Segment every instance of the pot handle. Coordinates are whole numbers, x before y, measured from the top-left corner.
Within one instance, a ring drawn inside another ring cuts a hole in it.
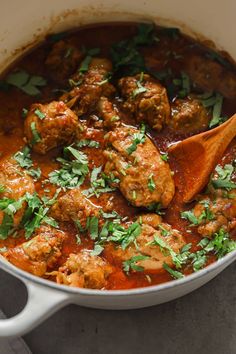
[[[24,281],[26,286],[28,294],[28,299],[26,305],[22,311],[12,318],[0,320],[0,337],[7,337],[20,336],[28,332],[34,328],[44,320],[59,309],[69,303],[70,295],[60,291],[50,288],[44,287],[36,283],[28,281]]]

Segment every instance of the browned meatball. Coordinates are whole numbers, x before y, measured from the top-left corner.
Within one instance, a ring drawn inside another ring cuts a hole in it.
[[[154,204],[160,203],[161,207],[167,207],[174,195],[175,188],[168,163],[163,161],[157,149],[148,137],[141,134],[138,129],[126,127],[120,127],[108,133],[106,137],[106,141],[108,148],[104,153],[107,159],[104,172],[108,175],[112,174],[119,179],[119,187],[122,193],[129,202],[135,206],[140,207],[148,207]],[[134,145],[135,137],[139,136],[142,135],[142,142]],[[129,149],[134,146],[133,152]]]
[[[28,143],[31,144],[34,151],[41,154],[45,154],[50,150],[58,146],[71,143],[75,137],[78,124],[78,118],[75,113],[66,106],[64,102],[60,101],[54,101],[48,104],[33,104],[30,109],[25,120],[24,129]]]
[[[142,215],[141,233],[137,237],[135,243],[130,244],[125,250],[120,247],[114,246],[110,244],[108,247],[109,252],[115,260],[126,261],[136,256],[145,256],[148,258],[137,261],[135,265],[142,267],[147,271],[159,270],[162,269],[164,263],[170,266],[174,266],[173,261],[170,251],[171,250],[175,253],[179,253],[185,243],[185,242],[180,232],[174,229],[168,224],[161,222],[161,218],[154,228],[152,225],[154,220],[158,221],[155,216],[155,214]],[[160,241],[165,246],[160,248]],[[156,237],[157,243],[155,240]]]
[[[102,58],[93,58],[89,66],[89,70],[83,75],[77,74],[72,78],[76,82],[81,82],[81,84],[68,93],[64,94],[61,98],[63,101],[67,103],[69,107],[73,107],[73,110],[80,116],[93,111],[97,108],[97,104],[101,96],[105,96],[109,97],[114,94],[115,90],[114,86],[107,82],[107,75],[111,72],[112,68],[112,64],[108,59]]]
[[[106,281],[109,275],[112,271],[112,269],[101,257],[97,256],[91,254],[92,251],[84,250],[77,254],[71,254],[63,266],[59,268],[59,272],[53,272],[57,274],[56,279],[58,283],[76,287],[95,289],[103,289],[106,285]]]
[[[186,71],[189,76],[194,83],[200,88],[207,91],[218,91],[224,96],[230,99],[234,99],[236,96],[236,74],[233,73],[224,68],[222,65],[203,56],[196,55],[189,58],[186,63]]]
[[[171,117],[169,125],[172,129],[178,132],[189,133],[195,133],[206,130],[208,127],[210,117],[207,111],[204,107],[198,100],[192,99],[176,99],[171,106]]]
[[[104,127],[109,128],[111,129],[120,125],[121,124],[119,114],[119,112],[116,106],[114,106],[114,104],[105,97],[101,97],[101,98],[98,103],[98,109],[99,117],[100,115],[104,122]]]
[[[29,175],[27,175],[25,171],[21,168],[19,166],[15,160],[11,158],[12,159],[3,159],[0,163],[0,185],[4,187],[3,193],[0,193],[0,198],[7,198],[12,199],[18,202],[27,192],[31,194],[35,191],[33,180]],[[25,211],[26,207],[26,202],[22,202],[20,209],[15,213],[13,218],[14,222],[14,227],[17,227],[20,223]],[[4,216],[4,212],[0,210],[0,222],[1,224]]]
[[[168,99],[166,90],[158,81],[146,74],[142,76],[139,74],[134,77],[125,77],[120,79],[118,84],[122,95],[126,100],[124,107],[134,114],[135,117],[138,122],[146,121],[154,130],[160,131],[164,125],[168,123],[170,116],[170,107]]]
[[[202,196],[199,201],[196,205],[193,210],[194,215],[196,216],[199,222],[198,231],[203,237],[211,237],[222,228],[228,232],[236,228],[236,190],[230,192],[230,198],[217,196],[216,199],[213,195],[207,196]]]
[[[52,207],[51,212],[52,216],[57,220],[62,221],[75,221],[79,220],[83,228],[86,224],[87,217],[98,216],[99,214],[100,207],[95,206],[90,200],[85,197],[79,189],[73,189],[61,196]]]
[[[47,58],[45,63],[48,73],[49,77],[55,82],[60,85],[64,85],[68,83],[69,78],[76,70],[79,66],[84,54],[77,48],[67,40],[61,40],[54,44]]]
[[[63,232],[48,226],[41,226],[35,233],[34,237],[30,240],[20,245],[8,250],[4,255],[11,263],[20,268],[28,272],[38,276],[44,276],[46,272],[52,268],[56,264],[58,260],[61,255],[61,250],[63,241],[65,240],[66,236]]]

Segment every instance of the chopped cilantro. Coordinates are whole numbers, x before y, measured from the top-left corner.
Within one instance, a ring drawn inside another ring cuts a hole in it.
[[[21,167],[27,170],[26,172],[35,179],[39,179],[41,175],[41,171],[40,168],[35,169],[31,167],[34,165],[33,164],[30,154],[30,150],[29,146],[25,146],[22,150],[17,152],[14,156],[14,158],[18,163],[20,166]]]
[[[99,54],[100,50],[99,48],[93,48],[89,50],[88,49],[86,57],[84,59],[81,63],[79,70],[79,72],[83,74],[84,73],[88,71],[89,67],[90,64],[93,56]]]
[[[95,216],[94,216],[90,218],[88,224],[88,230],[90,234],[91,239],[93,240],[97,239],[98,235],[98,218]]]
[[[109,176],[102,172],[102,166],[98,167],[95,167],[92,171],[90,180],[91,186],[92,187],[88,189],[83,191],[83,194],[87,196],[88,197],[90,197],[94,195],[98,198],[102,193],[106,193],[111,192],[115,190],[115,188],[109,186],[109,184],[119,183],[119,179],[116,178],[112,175]]]
[[[225,119],[221,114],[223,102],[223,96],[221,95],[222,94],[209,92],[202,95],[198,96],[201,101],[203,106],[206,108],[211,108],[212,112],[212,118],[209,124],[209,128],[215,127],[225,121]]]
[[[155,183],[153,179],[153,175],[152,173],[149,177],[148,182],[148,187],[150,191],[154,191],[156,187]]]
[[[17,152],[14,156],[14,158],[18,163],[20,166],[20,167],[28,169],[28,168],[32,167],[33,163],[31,159],[30,152],[30,148],[27,146],[25,146],[22,150]]]
[[[71,147],[65,147],[64,150],[64,158],[57,158],[57,161],[62,165],[61,169],[53,171],[49,175],[49,179],[50,183],[57,185],[65,189],[71,189],[79,186],[83,183],[85,178],[89,171],[88,166],[88,160],[86,155],[80,151],[75,149]],[[76,159],[70,160],[69,155],[71,155]]]
[[[218,176],[219,177],[213,178],[211,179],[210,184],[212,184],[215,189],[224,189],[231,190],[235,188],[236,188],[236,183],[232,182],[232,176],[235,170],[235,168],[234,166],[230,164],[226,164],[223,168],[219,165],[216,166],[215,171],[217,172]]]
[[[168,153],[164,153],[164,155],[162,152],[161,156],[160,156],[163,161],[167,162],[169,159]]]
[[[179,89],[177,94],[179,98],[184,98],[190,93],[191,87],[190,79],[188,75],[186,73],[182,72],[181,73],[181,79],[175,79],[174,78],[173,83],[175,86],[179,86]]]
[[[115,71],[118,72],[119,70],[119,74],[127,74],[132,75],[145,70],[145,64],[143,56],[140,54],[139,49],[140,46],[144,46],[151,45],[157,38],[154,32],[154,28],[153,24],[139,24],[137,34],[132,38],[125,40],[119,42],[112,45],[111,51],[111,55]]]
[[[95,244],[93,251],[92,250],[91,255],[96,256],[100,255],[103,251],[104,250],[104,246],[103,248],[100,244]]]
[[[137,237],[141,234],[141,227],[139,223],[136,222],[131,224],[128,228],[125,228],[119,224],[111,223],[108,224],[108,232],[109,234],[108,241],[111,241],[116,242],[121,244],[122,249],[126,249],[129,245],[135,241]]]
[[[147,87],[146,89],[142,84],[143,80],[144,72],[141,72],[140,77],[140,79],[136,81],[137,88],[133,91],[131,95],[132,99],[133,99],[138,95],[147,91]]]
[[[100,145],[99,142],[93,140],[83,139],[76,143],[76,146],[79,148],[86,147],[95,148],[99,148]]]
[[[35,109],[35,111],[34,112],[37,117],[42,120],[45,119],[46,115],[41,111],[39,109]]]
[[[32,75],[32,77],[30,74],[23,70],[19,70],[19,71],[9,74],[6,79],[7,84],[14,86],[18,88],[28,95],[35,96],[40,94],[39,86],[40,87],[44,87],[47,83],[45,79],[43,77],[39,76]]]
[[[138,267],[137,262],[149,259],[149,257],[147,256],[142,255],[138,255],[136,256],[135,256],[130,259],[123,262],[123,270],[127,273],[129,273],[131,269],[135,271],[141,272],[145,269],[141,266],[139,266]]]
[[[41,141],[41,139],[40,135],[37,130],[36,128],[36,124],[35,122],[31,122],[31,125],[30,125],[32,133],[33,138],[32,139],[31,144],[33,145]]]
[[[145,126],[143,123],[140,128],[139,132],[135,133],[134,132],[133,141],[132,143],[126,150],[129,155],[136,151],[137,147],[138,144],[142,144],[144,143],[146,138],[145,133]]]
[[[164,262],[163,267],[168,273],[170,273],[171,276],[176,279],[179,279],[184,277],[184,273],[183,275],[182,273],[171,268],[165,263]]]
[[[197,225],[199,224],[199,220],[198,219],[193,212],[194,211],[183,211],[185,212],[181,212],[181,218],[185,219],[191,222],[192,225]]]

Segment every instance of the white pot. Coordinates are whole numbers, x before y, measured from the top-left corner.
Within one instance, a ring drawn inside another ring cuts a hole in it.
[[[22,0],[17,2],[13,0],[3,0],[1,4],[0,21],[0,68],[3,69],[23,51],[18,49],[28,44],[27,48],[44,37],[45,33],[68,29],[81,24],[109,21],[125,21],[129,20],[144,21],[151,20],[161,24],[166,24],[179,27],[187,33],[191,33],[190,29],[194,32],[214,41],[218,47],[230,53],[232,57],[236,59],[236,45],[234,41],[235,17],[236,4],[234,0],[217,1],[213,0],[198,1],[180,0],[121,0],[117,1],[107,0],[102,1],[90,0],[43,0],[39,1],[29,0]],[[28,303],[21,313],[10,319],[0,321],[0,336],[4,337],[24,334],[30,330],[65,304],[72,303],[90,307],[106,309],[126,309],[146,307],[166,302],[184,295],[198,288],[213,278],[236,259],[236,251],[217,262],[200,271],[185,278],[160,285],[140,289],[116,291],[105,291],[71,288],[55,284],[51,282],[31,275],[18,269],[0,257],[0,267],[6,271],[21,279],[25,284],[28,290]]]

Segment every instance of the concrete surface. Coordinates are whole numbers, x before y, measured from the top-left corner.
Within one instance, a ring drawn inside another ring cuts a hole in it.
[[[23,338],[34,354],[155,354],[236,354],[236,262],[220,275],[205,286],[189,295],[172,302],[147,309],[117,312],[113,311],[105,311],[82,308],[77,306],[69,306],[61,310],[37,328]],[[24,304],[26,297],[24,286],[17,280],[0,271],[0,306],[8,316],[14,315]]]

